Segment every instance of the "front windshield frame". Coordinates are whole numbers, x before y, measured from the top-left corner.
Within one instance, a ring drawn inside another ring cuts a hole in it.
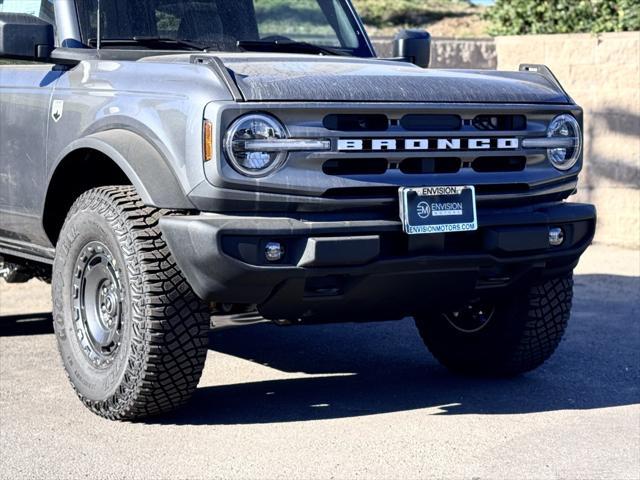
[[[375,51],[362,22],[351,0],[333,0],[341,7],[357,41],[358,45],[353,47],[337,46],[307,40],[303,41],[321,47],[330,47],[336,50],[340,50],[343,55],[367,58],[377,57]],[[87,23],[92,16],[82,11],[85,2],[96,4],[98,0],[76,0],[75,4],[81,42],[87,48],[96,49],[96,43],[95,34],[91,36],[91,27],[88,28]],[[101,44],[102,49],[118,49],[142,51],[194,51],[187,48],[181,48],[177,45],[167,48],[134,43],[125,46],[121,43],[108,44],[109,39],[102,36],[102,40],[108,41]],[[223,49],[217,44],[213,43],[212,45],[207,45],[206,52],[235,53],[245,51],[235,45],[231,48],[226,44]],[[100,0],[102,5],[111,0]],[[177,38],[177,40],[192,40],[185,38]],[[127,40],[124,35],[120,40]]]

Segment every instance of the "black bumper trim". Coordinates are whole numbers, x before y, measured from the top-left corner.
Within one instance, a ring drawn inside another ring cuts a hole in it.
[[[351,239],[355,236],[405,239],[399,221],[347,221],[318,222],[287,218],[203,214],[196,216],[172,216],[161,219],[160,225],[166,240],[179,266],[198,295],[204,299],[229,303],[259,304],[268,317],[291,318],[298,315],[333,314],[339,311],[349,312],[348,304],[369,299],[375,295],[396,307],[379,309],[380,314],[396,316],[411,314],[426,299],[423,294],[415,291],[416,285],[433,286],[438,292],[437,301],[447,303],[443,293],[449,284],[459,299],[491,283],[491,277],[507,276],[512,280],[529,270],[550,274],[571,270],[590,243],[595,232],[596,208],[583,204],[559,203],[528,211],[479,212],[479,231],[468,241],[481,242],[477,251],[467,251],[464,246],[453,252],[443,235],[420,236],[425,244],[403,243],[405,250],[399,253],[392,248],[382,248],[377,258],[363,261],[360,265],[329,265],[322,259],[315,259],[323,267],[303,267],[298,265],[310,238],[331,236],[338,243],[340,235]],[[564,247],[542,248],[539,234],[534,242],[523,242],[525,250],[519,249],[518,235],[530,236],[530,231],[560,224],[571,231]],[[287,241],[295,238],[298,242],[281,264],[269,264],[260,257],[261,242],[273,239]],[[232,249],[225,244],[225,238],[231,238]],[[456,242],[463,237],[450,237]],[[376,302],[366,302],[374,308]]]

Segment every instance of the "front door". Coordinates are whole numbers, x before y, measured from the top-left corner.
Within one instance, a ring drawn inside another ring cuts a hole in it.
[[[46,150],[48,123],[51,118],[51,100],[53,88],[59,74],[53,64],[20,61],[0,58],[0,240],[46,245],[40,214],[45,193]],[[52,0],[0,0],[0,13],[23,13],[34,14],[47,21],[54,22]]]

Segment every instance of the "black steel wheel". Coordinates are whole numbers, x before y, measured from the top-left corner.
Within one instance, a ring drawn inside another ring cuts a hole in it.
[[[113,361],[121,344],[123,325],[123,304],[124,292],[120,278],[120,272],[116,267],[114,258],[106,245],[99,241],[93,241],[86,245],[78,257],[75,268],[76,274],[72,283],[73,295],[72,302],[75,334],[88,361],[97,368],[102,368],[110,365]]]

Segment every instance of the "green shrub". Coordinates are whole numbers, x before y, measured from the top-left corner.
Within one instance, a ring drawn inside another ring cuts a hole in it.
[[[467,0],[354,0],[354,4],[365,24],[380,27],[402,25],[421,25],[442,19],[449,16],[459,16],[467,14],[471,3]]]
[[[496,4],[487,10],[486,17],[491,23],[489,33],[493,35],[509,35],[590,32],[595,33],[614,31],[631,31],[640,30],[640,0],[496,0]]]

